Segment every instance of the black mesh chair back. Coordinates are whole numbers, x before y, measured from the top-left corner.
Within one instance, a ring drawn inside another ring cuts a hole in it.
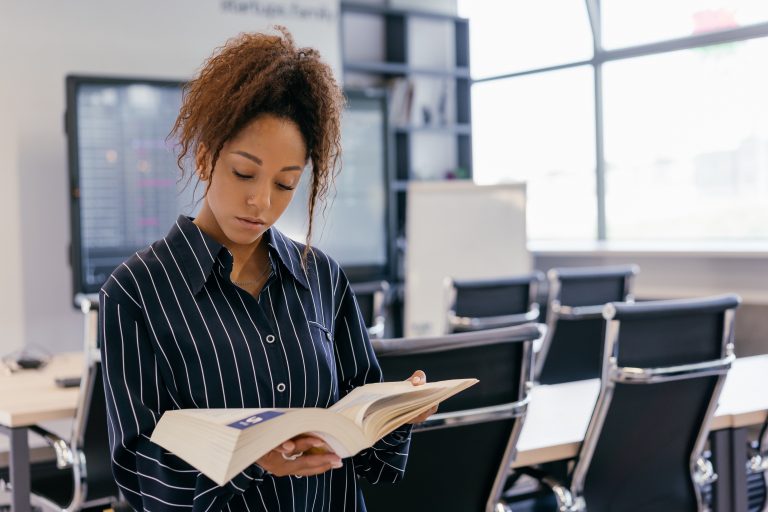
[[[508,326],[537,321],[539,317],[538,291],[544,278],[542,272],[535,272],[530,274],[501,279],[461,280],[447,279],[446,284],[448,299],[448,332],[466,332]]]
[[[444,512],[493,511],[499,499],[526,412],[531,374],[532,340],[538,337],[540,331],[532,324],[469,333],[451,334],[436,338],[417,338],[374,341],[374,347],[387,380],[407,379],[417,369],[423,369],[430,381],[468,377],[479,378],[479,383],[442,403],[438,413],[422,424],[414,426],[405,478],[396,484],[379,483],[373,486],[361,479],[367,510],[373,512],[440,510]]]
[[[374,281],[370,282],[353,283],[351,286],[355,294],[360,311],[371,338],[381,338],[384,336],[386,327],[386,311],[387,299],[389,291],[389,283],[385,281]]]
[[[71,440],[65,441],[37,426],[32,430],[58,446],[58,469],[33,474],[31,484],[33,505],[70,511],[96,507],[103,508],[119,500],[119,491],[112,474],[110,449],[108,439],[106,402],[102,378],[102,371],[96,331],[98,302],[84,301],[82,306],[85,316],[85,351],[86,365],[82,374]]]
[[[118,497],[118,489],[113,477],[111,463],[107,424],[107,413],[105,395],[102,378],[102,369],[100,361],[95,361],[92,368],[93,375],[88,381],[90,401],[85,410],[87,416],[82,423],[83,427],[82,434],[77,441],[77,448],[83,453],[85,461],[85,475],[81,475],[90,501],[96,498],[111,497]]]
[[[542,384],[552,384],[600,377],[605,323],[602,317],[602,307],[609,302],[624,302],[633,300],[632,291],[635,276],[639,272],[636,265],[610,267],[588,267],[552,269],[548,272],[549,290],[547,313],[547,328],[541,348],[536,360],[536,380]]]
[[[701,457],[709,427],[726,374],[733,359],[733,317],[740,300],[736,295],[700,299],[608,304],[604,311],[607,322],[601,391],[573,472],[571,491],[574,502],[592,512],[625,511],[696,511],[702,508],[700,491],[695,479],[704,463]]]

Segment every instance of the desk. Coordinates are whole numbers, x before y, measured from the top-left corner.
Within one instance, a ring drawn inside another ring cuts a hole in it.
[[[520,467],[576,457],[587,429],[600,389],[600,379],[582,381],[553,385],[543,385],[533,388],[527,415],[517,446],[517,456],[511,467]],[[745,427],[765,422],[768,404],[768,355],[736,359],[728,374],[711,427],[716,433],[713,439],[713,448],[719,461],[716,466],[722,485],[732,486],[735,493],[743,487],[746,493],[744,467],[746,460],[746,438]],[[745,510],[738,500],[739,506],[720,510]]]
[[[8,375],[0,375],[0,432],[8,434],[10,441],[10,456],[9,475],[13,487],[12,496],[12,512],[28,512],[30,508],[30,472],[28,434],[28,427],[44,421],[72,417],[75,413],[79,392],[78,388],[58,388],[54,382],[55,377],[81,375],[83,370],[84,361],[83,352],[58,354],[41,370],[27,370]]]

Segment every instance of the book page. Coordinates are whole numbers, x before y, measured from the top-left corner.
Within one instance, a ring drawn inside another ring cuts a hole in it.
[[[402,396],[413,392],[432,388],[440,383],[429,383],[416,387],[409,381],[399,381],[395,382],[390,382],[370,383],[356,388],[328,409],[345,416],[353,420],[357,424],[362,426],[362,422],[366,409],[374,403],[380,400],[395,396]]]
[[[456,388],[464,389],[469,381],[477,382],[475,379],[454,379],[427,383],[415,387],[410,381],[404,381],[373,383],[356,388],[329,409],[334,412],[346,416],[362,427],[364,419],[370,411],[395,410],[419,407],[433,400],[437,401],[448,390]]]

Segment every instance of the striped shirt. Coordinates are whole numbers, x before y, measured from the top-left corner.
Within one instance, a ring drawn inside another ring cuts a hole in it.
[[[399,480],[403,475],[410,442],[410,426],[403,426],[351,459],[343,459],[343,467],[313,477],[275,477],[254,464],[221,487],[178,458],[149,441],[149,436],[164,410],[186,408],[238,408],[329,407],[356,386],[383,379],[349,283],[337,263],[317,249],[309,256],[305,270],[301,264],[302,244],[292,241],[273,227],[264,234],[273,270],[258,299],[230,282],[233,258],[229,250],[202,231],[187,216],[180,216],[166,237],[138,252],[117,267],[100,291],[100,335],[113,473],[126,499],[138,510],[251,511],[365,511],[365,506],[355,476],[365,477],[372,482]]]

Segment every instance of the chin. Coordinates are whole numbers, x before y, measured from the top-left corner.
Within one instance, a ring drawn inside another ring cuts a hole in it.
[[[244,245],[250,244],[258,240],[269,227],[265,225],[260,229],[249,230],[241,228],[236,228],[231,230],[225,231],[225,234],[229,240],[237,244]]]

